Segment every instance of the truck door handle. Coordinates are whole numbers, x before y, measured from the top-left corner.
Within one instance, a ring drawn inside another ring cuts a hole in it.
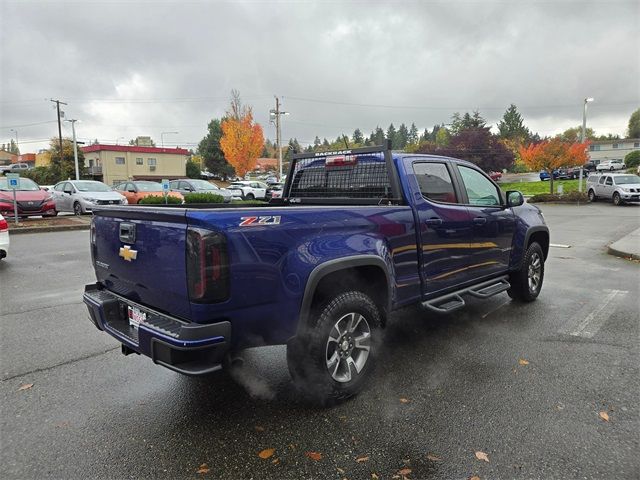
[[[430,218],[425,221],[426,226],[427,225],[435,226],[439,225],[442,225],[443,222],[442,219],[438,218]]]
[[[484,217],[476,217],[473,219],[473,223],[477,225],[482,225],[487,223],[487,219]]]

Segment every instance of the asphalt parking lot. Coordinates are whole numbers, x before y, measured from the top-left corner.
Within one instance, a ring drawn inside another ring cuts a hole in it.
[[[245,352],[245,367],[236,374],[237,383],[225,373],[199,379],[187,378],[152,364],[148,358],[121,355],[118,342],[91,325],[81,298],[84,284],[93,281],[86,231],[13,235],[10,258],[0,263],[0,383],[1,427],[0,476],[4,478],[329,478],[341,479],[412,478],[636,478],[640,477],[639,340],[640,264],[605,254],[607,245],[640,226],[640,206],[616,207],[599,203],[581,206],[542,205],[553,238],[544,286],[538,301],[525,305],[511,302],[505,293],[484,301],[471,301],[462,312],[439,316],[412,308],[395,313],[385,334],[385,346],[374,381],[362,395],[333,409],[314,409],[302,404],[291,383],[282,347],[272,347]],[[275,449],[268,458],[260,458],[259,452]]]

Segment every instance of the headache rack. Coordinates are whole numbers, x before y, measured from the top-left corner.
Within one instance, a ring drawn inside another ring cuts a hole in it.
[[[293,154],[284,189],[285,194],[281,202],[287,204],[326,204],[395,205],[403,203],[397,171],[392,162],[391,141],[385,145],[325,152],[310,152]]]

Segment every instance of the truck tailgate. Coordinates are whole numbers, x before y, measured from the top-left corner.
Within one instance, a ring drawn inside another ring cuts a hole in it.
[[[96,210],[92,235],[92,252],[97,279],[109,290],[140,304],[147,305],[171,315],[187,319],[191,316],[187,283],[186,260],[186,233],[187,227],[184,208],[152,208],[135,206],[137,207],[120,207]]]

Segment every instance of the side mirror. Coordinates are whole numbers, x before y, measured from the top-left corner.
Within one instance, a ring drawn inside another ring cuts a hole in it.
[[[506,193],[507,201],[507,206],[510,207],[515,207],[520,206],[524,204],[524,198],[521,192],[519,191],[509,191]]]

